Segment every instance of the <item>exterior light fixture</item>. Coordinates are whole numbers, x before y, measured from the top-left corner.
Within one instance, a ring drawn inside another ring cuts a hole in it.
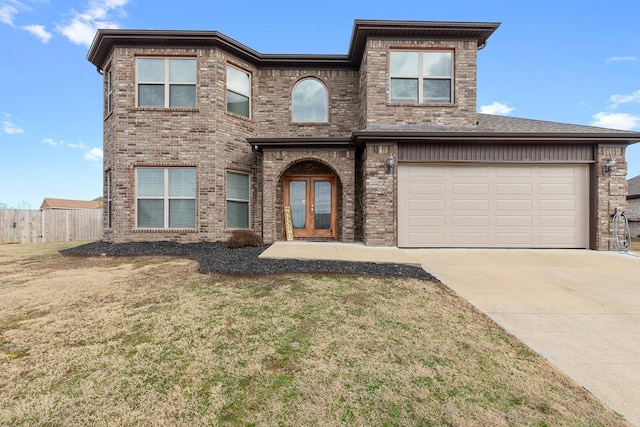
[[[393,155],[390,155],[387,160],[386,167],[386,173],[388,174],[392,173],[394,166],[394,159]]]
[[[615,159],[614,159],[610,156],[602,167],[602,171],[603,175],[607,175],[611,174],[616,163]]]

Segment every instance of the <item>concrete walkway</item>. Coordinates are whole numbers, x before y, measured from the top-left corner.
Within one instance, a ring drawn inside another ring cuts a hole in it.
[[[278,242],[270,247],[262,256],[280,258],[311,258],[420,264],[427,271],[432,274],[570,377],[636,426],[640,426],[640,258],[613,252],[599,252],[583,250],[491,250],[374,248],[356,244],[293,242]]]

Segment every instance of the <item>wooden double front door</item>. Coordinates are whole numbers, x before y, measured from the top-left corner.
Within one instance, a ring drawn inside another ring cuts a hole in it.
[[[336,237],[337,198],[336,189],[336,177],[332,175],[287,175],[284,179],[284,206],[290,206],[294,237]]]

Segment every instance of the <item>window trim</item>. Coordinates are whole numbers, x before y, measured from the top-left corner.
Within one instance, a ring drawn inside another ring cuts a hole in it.
[[[106,82],[107,86],[106,91],[107,92],[106,105],[107,116],[113,112],[113,96],[114,92],[113,87],[113,75],[110,67],[106,72]]]
[[[389,93],[388,102],[397,105],[414,105],[429,106],[440,105],[449,106],[455,104],[455,60],[456,54],[454,48],[428,48],[422,49],[400,48],[391,48],[389,51],[389,57],[388,68],[389,74],[388,87]],[[418,53],[418,72],[417,77],[412,77],[402,76],[394,77],[391,72],[391,57],[393,52],[413,52]],[[432,52],[451,53],[451,75],[447,77],[441,76],[432,77],[424,75],[424,65],[423,54]],[[417,102],[411,101],[406,102],[400,101],[393,101],[391,87],[393,79],[400,80],[404,79],[417,80],[418,86],[418,98]],[[424,80],[450,80],[450,101],[429,102],[424,100]]]
[[[197,223],[197,171],[196,167],[188,166],[136,166],[134,169],[135,188],[134,192],[135,198],[135,230],[144,230],[195,230]],[[169,170],[184,169],[194,171],[194,182],[196,189],[194,197],[177,196],[173,197],[169,197]],[[138,196],[139,185],[138,180],[138,170],[143,169],[159,169],[163,170],[163,196]],[[170,200],[194,200],[194,227],[170,227],[169,208]],[[140,227],[138,223],[139,213],[139,200],[163,200],[163,227]]]
[[[252,73],[248,70],[238,66],[231,63],[227,63],[225,70],[225,101],[226,113],[242,118],[252,120],[252,110],[253,104],[252,100],[253,96],[253,78]],[[229,80],[228,76],[229,72],[229,68],[232,68],[243,73],[247,75],[249,79],[249,94],[247,95],[229,88]],[[240,96],[247,97],[249,105],[248,110],[248,116],[238,113],[229,110],[229,104],[228,93],[231,92]]]
[[[106,193],[107,223],[106,225],[108,229],[113,228],[113,208],[112,203],[113,199],[112,190],[113,192],[112,182],[113,184],[112,177],[112,170],[108,170],[106,173]]]
[[[251,173],[239,170],[227,169],[225,176],[225,224],[226,228],[231,230],[236,229],[246,229],[250,230],[252,225],[251,216],[251,187],[252,175]],[[228,192],[229,179],[228,178],[230,173],[242,175],[246,175],[248,178],[248,199],[229,198]],[[229,227],[229,215],[228,202],[246,203],[247,207],[247,227]]]
[[[330,102],[329,92],[328,88],[324,81],[314,76],[305,76],[297,81],[294,85],[291,92],[291,119],[292,123],[299,124],[325,124],[329,123],[329,100]],[[295,94],[296,90],[300,84],[306,81],[310,81],[312,80],[318,82],[324,89],[324,94],[326,102],[325,116],[325,120],[321,121],[305,121],[295,120]]]
[[[198,91],[198,75],[197,58],[194,56],[164,56],[140,55],[135,57],[135,107],[141,109],[197,109]],[[170,78],[170,60],[190,60],[194,61],[196,66],[195,73],[195,80],[192,82],[180,82],[172,84],[184,86],[189,85],[194,87],[195,91],[193,106],[171,106],[170,91],[172,85]],[[138,79],[139,59],[160,59],[164,60],[164,80],[162,83],[156,82],[142,82]],[[141,84],[146,84],[163,85],[164,89],[164,106],[141,106],[139,96],[139,88]]]

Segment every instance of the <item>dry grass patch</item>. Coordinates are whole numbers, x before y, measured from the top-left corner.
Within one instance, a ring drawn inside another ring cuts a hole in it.
[[[155,258],[69,258],[56,255],[59,246],[19,251],[14,263],[5,261],[12,251],[0,246],[0,425],[341,425],[492,425],[558,425],[597,426],[626,425],[621,419],[469,305],[440,285],[414,279],[364,278],[333,276],[293,276],[264,279],[237,279],[198,274],[195,261]]]

